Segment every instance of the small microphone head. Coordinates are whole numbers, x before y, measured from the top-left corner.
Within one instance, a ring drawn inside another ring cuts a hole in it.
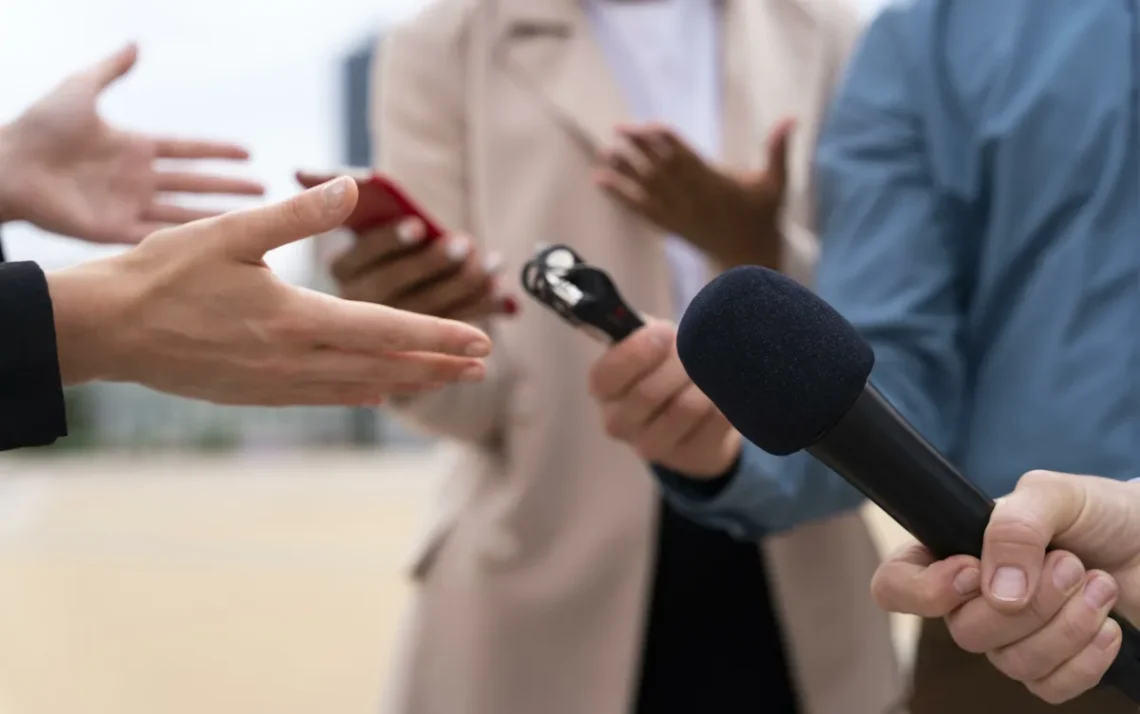
[[[836,424],[861,395],[874,363],[873,350],[846,319],[808,289],[780,273],[759,267],[742,267],[730,270],[710,282],[693,300],[680,323],[677,336],[678,354],[690,378],[716,405],[742,435],[767,452],[777,455],[791,454],[809,446]]]

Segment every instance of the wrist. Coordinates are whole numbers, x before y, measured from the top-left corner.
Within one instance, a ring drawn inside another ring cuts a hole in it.
[[[138,301],[133,297],[135,283],[124,255],[113,258],[89,262],[75,267],[49,273],[47,277],[49,292],[52,301],[61,379],[66,386],[99,380],[117,380],[117,367],[125,350],[123,337],[128,331],[127,320],[130,308]]]

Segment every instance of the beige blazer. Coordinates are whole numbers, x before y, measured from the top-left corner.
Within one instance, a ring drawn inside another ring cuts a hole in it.
[[[403,406],[404,417],[459,444],[453,472],[415,559],[416,592],[386,710],[394,714],[626,714],[635,691],[657,516],[655,485],[645,465],[629,448],[606,437],[586,388],[586,373],[602,348],[534,304],[525,302],[520,317],[491,324],[495,350],[485,383],[455,386]],[[628,114],[576,0],[440,0],[382,40],[373,119],[379,168],[392,174],[447,225],[506,255],[510,284],[538,242],[571,244],[612,274],[631,303],[650,315],[674,314],[662,236],[601,193],[589,179],[596,152]],[[886,616],[873,606],[867,587],[878,557],[862,518],[852,513],[764,541],[793,662],[809,714],[882,714],[892,709],[901,693]],[[845,0],[725,0],[724,151],[736,168],[757,167],[768,127],[787,114],[799,117],[788,231],[789,270],[806,279],[814,257],[807,219],[811,215],[808,161],[821,112],[860,25]]]

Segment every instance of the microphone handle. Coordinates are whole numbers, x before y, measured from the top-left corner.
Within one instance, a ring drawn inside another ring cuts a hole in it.
[[[961,474],[901,416],[869,382],[852,407],[836,425],[807,450],[812,455],[852,484],[940,558],[963,554],[980,557],[986,528],[995,503]],[[1114,611],[1110,616],[1120,624],[1123,635],[1121,649],[1102,682],[1110,684],[1140,705],[1140,631]]]

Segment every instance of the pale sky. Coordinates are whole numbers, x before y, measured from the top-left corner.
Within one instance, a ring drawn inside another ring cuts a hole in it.
[[[102,108],[107,119],[130,128],[172,134],[237,140],[251,148],[254,160],[240,171],[268,183],[271,197],[281,198],[295,191],[291,173],[299,166],[320,168],[339,165],[341,147],[339,61],[386,22],[414,11],[423,0],[0,0],[0,122],[9,120],[68,73],[134,39],[140,44],[140,61],[129,77],[108,92]],[[4,228],[6,250],[13,259],[34,259],[52,269],[100,255],[99,249],[18,226]],[[305,247],[295,246],[274,253],[270,263],[288,279],[304,279],[310,267]],[[859,0],[866,7],[878,6],[884,0]]]

